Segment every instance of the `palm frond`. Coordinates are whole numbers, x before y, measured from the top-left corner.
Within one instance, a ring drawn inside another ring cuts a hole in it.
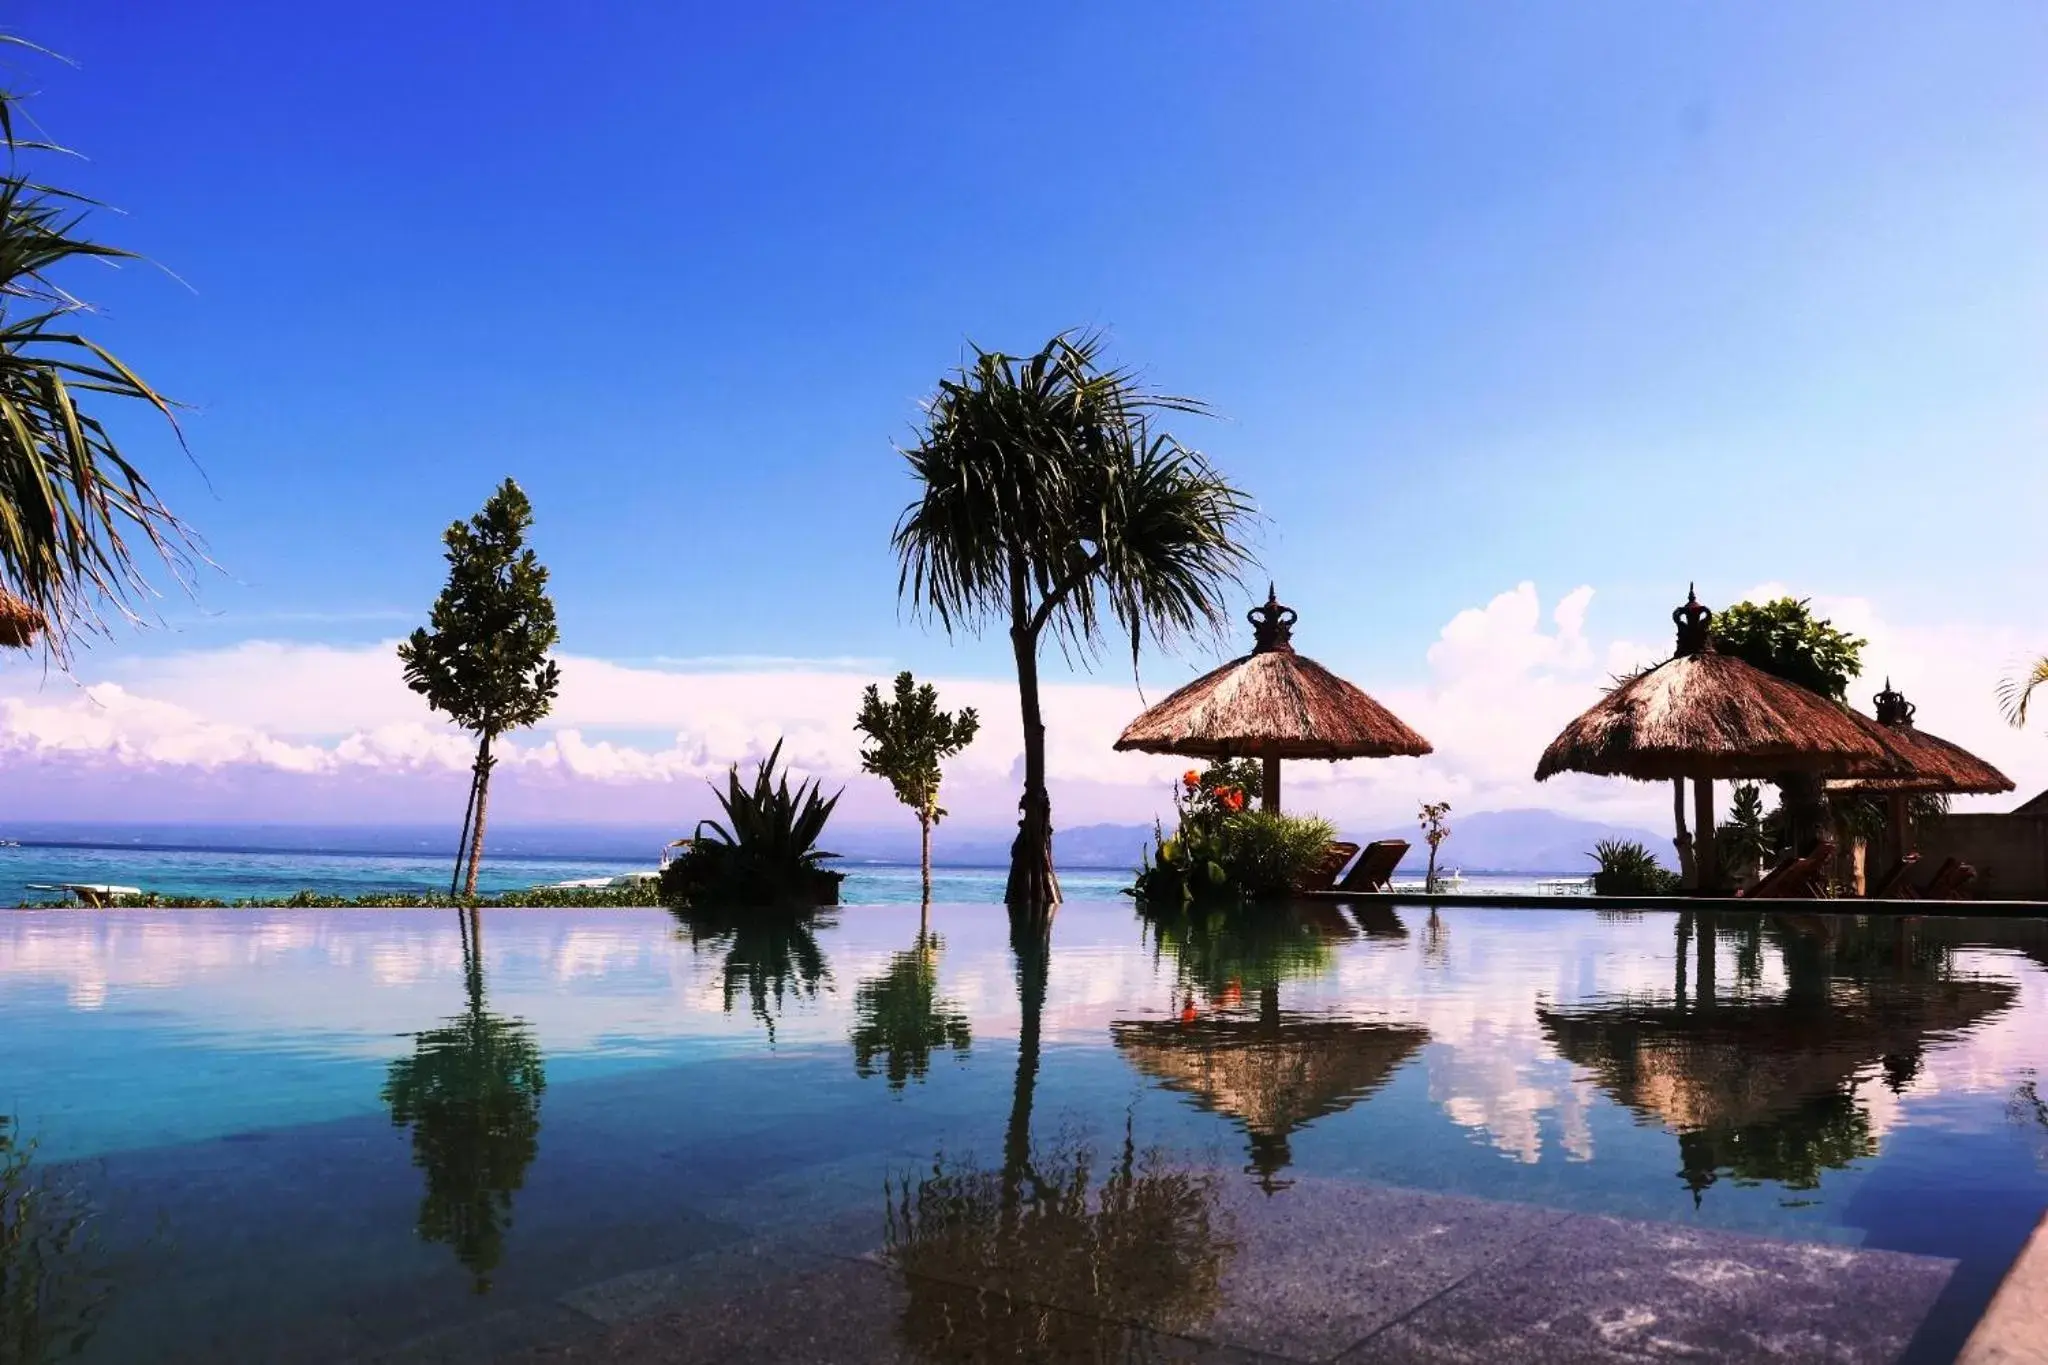
[[[2002,712],[2009,723],[2016,728],[2024,727],[2028,721],[2029,705],[2036,690],[2048,686],[2048,655],[2037,659],[2025,670],[2001,682],[1998,693]]]

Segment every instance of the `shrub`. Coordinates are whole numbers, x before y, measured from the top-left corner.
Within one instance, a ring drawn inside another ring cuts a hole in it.
[[[812,906],[836,903],[841,874],[822,868],[821,861],[838,856],[818,849],[817,843],[839,797],[824,798],[816,780],[807,780],[791,790],[786,772],[777,774],[781,742],[758,766],[752,787],[742,785],[736,764],[729,770],[727,790],[715,791],[727,822],[701,821],[685,850],[664,869],[660,883],[661,901],[670,905],[715,903],[731,905]]]
[[[1166,907],[1204,901],[1251,901],[1284,898],[1319,863],[1335,834],[1333,825],[1321,818],[1292,816],[1273,812],[1243,810],[1191,818],[1185,810],[1178,832],[1170,838],[1159,832],[1154,853],[1148,855],[1128,893],[1148,905]]]
[[[1639,842],[1616,840],[1600,841],[1591,857],[1600,865],[1593,878],[1593,893],[1604,896],[1621,896],[1670,895],[1678,888],[1680,877],[1658,863],[1646,847]]]

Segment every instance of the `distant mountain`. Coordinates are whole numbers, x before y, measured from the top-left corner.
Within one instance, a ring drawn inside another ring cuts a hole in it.
[[[1641,828],[1589,821],[1551,811],[1526,809],[1475,813],[1461,817],[1453,811],[1450,837],[1440,849],[1439,864],[1473,872],[1586,875],[1594,869],[1591,855],[1596,844],[1609,838],[1642,843],[1663,865],[1673,865],[1671,837]],[[1411,825],[1364,836],[1368,839],[1401,838],[1414,845],[1401,865],[1402,871],[1420,871],[1427,865],[1427,851],[1418,827]]]

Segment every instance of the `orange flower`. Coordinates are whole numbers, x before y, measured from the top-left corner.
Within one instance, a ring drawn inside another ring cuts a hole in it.
[[[1182,780],[1184,786],[1191,791],[1200,787],[1200,774],[1195,770],[1189,770],[1184,773]]]
[[[1227,809],[1233,812],[1240,811],[1244,805],[1244,795],[1241,789],[1234,787],[1218,788],[1217,794],[1218,798]]]

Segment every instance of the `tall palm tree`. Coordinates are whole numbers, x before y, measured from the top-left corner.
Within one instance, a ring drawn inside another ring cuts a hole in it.
[[[88,306],[58,281],[75,262],[132,260],[133,253],[92,240],[81,229],[95,202],[44,182],[29,163],[56,147],[28,136],[17,93],[0,90],[0,347],[0,643],[26,647],[41,633],[51,654],[63,659],[74,634],[101,626],[104,606],[132,620],[136,601],[151,594],[136,557],[146,543],[181,579],[197,554],[191,535],[123,452],[99,415],[116,399],[135,400],[157,411],[178,432],[171,403],[102,346],[76,329]],[[0,33],[0,49],[39,50],[18,38]]]
[[[1021,816],[1006,895],[1009,904],[1048,911],[1060,898],[1050,850],[1052,831],[1038,675],[1040,642],[1049,632],[1069,658],[1092,656],[1110,625],[1131,640],[1133,666],[1145,635],[1161,643],[1222,625],[1225,594],[1251,558],[1239,540],[1252,514],[1251,501],[1196,452],[1150,427],[1154,414],[1205,412],[1198,401],[1157,394],[1127,370],[1102,366],[1100,335],[1068,332],[1027,358],[980,350],[926,402],[924,427],[905,455],[922,491],[900,516],[892,540],[901,564],[899,591],[949,632],[1001,623],[1008,631],[1019,679],[1025,760]]]
[[[1999,694],[2002,708],[2008,721],[2016,728],[2024,727],[2028,719],[2030,702],[2036,689],[2048,687],[2048,655],[2035,660],[2025,671],[2006,680],[2000,685]]]

